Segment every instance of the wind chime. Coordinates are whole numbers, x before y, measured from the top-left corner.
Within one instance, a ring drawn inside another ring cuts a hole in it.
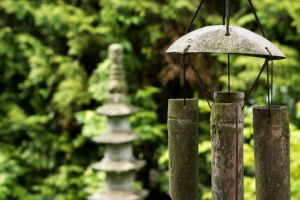
[[[173,54],[178,54],[182,56],[184,88],[186,84],[186,68],[190,67],[201,84],[202,95],[206,97],[211,110],[210,122],[212,149],[212,200],[243,200],[243,178],[244,174],[243,159],[243,110],[261,75],[266,69],[267,73],[267,106],[253,108],[255,161],[256,177],[256,195],[258,200],[290,200],[289,143],[288,110],[286,106],[280,106],[272,105],[273,81],[273,61],[286,58],[281,51],[267,39],[255,9],[251,0],[248,1],[263,37],[255,33],[240,27],[230,26],[230,0],[223,0],[223,12],[222,25],[207,26],[191,32],[190,31],[197,16],[205,1],[202,0],[183,36],[178,39],[167,49],[166,53]],[[199,116],[197,99],[187,99],[170,99],[168,107],[169,162],[170,178],[169,189],[172,200],[198,200],[198,124]],[[192,54],[226,54],[228,61],[228,92],[215,92],[213,96],[205,86],[190,56]],[[256,79],[247,93],[230,91],[230,58],[232,54],[249,56],[266,59]]]

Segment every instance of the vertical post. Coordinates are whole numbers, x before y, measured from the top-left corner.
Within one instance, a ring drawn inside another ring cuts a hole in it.
[[[211,114],[211,131],[212,153],[212,200],[243,200],[243,148],[243,113],[242,108],[245,96],[243,92],[230,93],[230,95],[226,92],[217,92],[213,95],[216,103],[213,106]]]
[[[288,108],[285,106],[271,106],[271,117],[269,120],[269,111],[267,107],[257,107],[253,109],[254,131],[254,144],[255,158],[256,180],[256,192],[257,200],[290,200],[290,166],[289,135],[289,129]]]
[[[169,162],[170,181],[169,185],[170,195],[172,200],[198,200],[198,144],[199,120],[198,101],[195,99],[186,99],[186,106],[183,99],[170,99],[168,107],[168,130]]]

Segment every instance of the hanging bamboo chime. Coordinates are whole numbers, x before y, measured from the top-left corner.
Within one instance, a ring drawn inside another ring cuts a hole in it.
[[[202,0],[199,5],[184,35],[178,39],[167,49],[166,53],[181,55],[183,68],[184,86],[186,81],[185,74],[187,67],[191,68],[201,84],[200,88],[203,96],[207,98],[211,110],[210,127],[211,131],[212,153],[212,200],[243,200],[243,177],[244,173],[243,160],[243,110],[251,95],[263,71],[267,69],[267,91],[268,103],[266,107],[255,107],[253,119],[254,123],[254,139],[257,200],[290,200],[289,143],[288,112],[286,106],[272,106],[273,67],[273,60],[285,59],[284,54],[272,43],[266,37],[257,14],[251,0],[248,1],[263,36],[257,34],[241,27],[230,26],[230,0],[223,0],[223,25],[207,26],[190,32],[195,19],[206,0]],[[198,193],[197,172],[198,155],[196,153],[198,142],[198,128],[195,124],[198,119],[196,100],[184,99],[169,100],[168,115],[169,155],[170,178],[169,189],[172,200],[198,200]],[[191,54],[226,54],[228,59],[228,92],[216,92],[213,98],[205,87],[201,78],[190,57]],[[230,58],[232,54],[263,58],[265,61],[256,79],[247,93],[230,91]],[[191,176],[185,175],[189,172]]]

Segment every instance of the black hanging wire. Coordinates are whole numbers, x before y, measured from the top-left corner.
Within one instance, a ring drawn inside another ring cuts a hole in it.
[[[270,72],[268,71],[270,71],[269,67],[269,63],[267,63],[267,90],[268,92],[267,97],[268,109],[269,121],[270,123],[271,115],[271,108],[270,93],[270,79],[269,81],[270,77]]]
[[[274,75],[273,68],[273,61],[272,57],[273,57],[269,49],[266,46],[266,50],[269,52],[270,56],[266,58],[265,62],[255,81],[251,87],[245,98],[245,103],[243,107],[243,110],[248,101],[251,94],[253,90],[256,85],[258,80],[262,73],[265,68],[267,67],[267,78],[268,100],[269,116],[269,120],[271,116],[271,111],[270,111],[273,98],[273,73]],[[252,2],[252,0],[248,0],[248,2],[254,15],[255,19],[260,30],[264,38],[265,37],[266,39],[266,34],[261,24],[260,20],[258,16],[255,8]],[[269,62],[271,59],[271,82],[270,84],[269,75]],[[270,93],[271,90],[271,95]]]
[[[250,6],[254,15],[258,26],[264,38],[265,37],[266,39],[266,34],[261,24],[255,8],[252,2],[252,0],[248,0]]]
[[[212,96],[208,90],[205,86],[204,82],[198,72],[190,57],[188,57],[189,59],[189,64],[190,64],[192,69],[194,73],[201,85],[199,85],[199,86],[201,90],[202,95],[205,97],[208,104],[211,110],[211,108],[212,108],[210,103],[209,100],[209,99],[214,102],[214,100]]]
[[[224,4],[223,12],[224,10],[223,19],[223,24],[226,23],[226,34],[224,35],[229,36],[230,36],[230,27],[229,29],[230,25],[230,0],[224,0],[223,4]],[[228,54],[227,57],[227,70],[228,86],[228,101],[230,104],[230,87],[231,89],[230,84],[230,54]]]
[[[186,88],[186,67],[187,69],[185,59],[186,55],[185,54],[182,56],[183,70],[183,82],[184,96],[184,106],[186,106],[186,99],[187,95]]]
[[[214,100],[212,96],[208,90],[205,86],[205,85],[199,74],[194,65],[192,62],[190,57],[188,57],[189,64],[186,63],[186,59],[188,50],[190,47],[190,45],[188,45],[185,49],[183,53],[183,60],[182,60],[184,68],[183,73],[184,85],[184,89],[185,91],[186,83],[186,70],[189,65],[190,64],[192,68],[193,72],[199,81],[201,85],[200,88],[203,96],[205,96],[207,102],[211,110],[211,107],[209,100],[210,98],[214,103]],[[193,24],[205,1],[206,0],[202,0],[199,4],[193,17],[189,24],[185,30],[185,34],[187,34],[192,28]],[[186,105],[186,99],[185,101],[186,95],[186,93],[185,92],[184,105]]]
[[[186,71],[187,67],[186,60],[186,54],[190,46],[189,44],[184,50],[182,57],[183,73],[183,80],[184,96],[184,106],[186,106],[186,99],[187,95],[186,88]],[[205,1],[206,0],[202,0],[197,8],[197,9],[191,21],[185,31],[185,35],[186,34],[190,31],[195,20],[199,12]]]
[[[230,0],[224,0],[225,2],[225,6],[226,30],[226,36],[230,36]],[[235,188],[236,192],[235,199],[237,200],[238,198],[238,175],[239,177],[238,168],[238,163],[239,165],[238,158],[238,151],[239,147],[238,140],[238,133],[236,133],[236,139],[235,137],[236,147],[236,164],[235,162],[236,168],[236,183]],[[231,89],[230,80],[230,55],[228,52],[227,59],[227,66],[228,86],[228,101],[230,104],[230,87]],[[238,120],[237,113],[237,109],[236,112],[236,121]],[[236,128],[238,129],[238,122]],[[224,19],[223,21],[224,24]],[[224,16],[222,17],[224,18]]]
[[[268,63],[267,74],[267,81],[268,83],[267,82],[268,88],[268,101],[269,117],[269,122],[271,119],[271,108],[273,97],[273,77],[274,73],[273,68],[273,58],[271,61],[271,66],[270,68],[272,69],[269,69],[269,65]],[[270,56],[270,58],[272,58],[272,54],[270,50],[266,47],[265,48],[268,52]],[[269,75],[271,77],[269,78]],[[270,79],[271,79],[272,80],[268,80]],[[270,71],[272,72],[269,72]]]
[[[187,67],[186,58],[186,53],[188,50],[190,46],[189,44],[184,50],[182,57],[183,73],[183,81],[184,97],[184,106],[186,106],[186,99],[187,95],[186,88],[186,71]]]
[[[260,77],[267,65],[269,61],[269,59],[266,59],[258,75],[252,85],[247,93],[246,97],[245,95],[245,100],[244,104],[242,108],[244,109],[244,108],[248,102],[251,95],[253,91],[257,84]]]
[[[195,20],[197,16],[205,1],[206,0],[202,0],[197,8],[197,9],[193,17],[185,31],[185,35],[186,34],[190,31]]]
[[[226,36],[229,36],[230,34],[230,26],[229,28],[230,24],[230,0],[225,0],[226,14],[225,13],[226,17]]]
[[[220,10],[222,17],[222,24],[225,25],[226,17],[226,12],[225,1],[227,0],[219,0],[220,2],[220,8],[221,6]]]
[[[273,89],[274,77],[274,62],[275,61],[271,60],[271,106],[273,103],[273,91],[274,87]]]
[[[228,72],[227,77],[228,75],[227,79],[228,77],[228,101],[230,104],[230,94],[231,90],[230,92],[231,87],[230,82],[230,54],[228,54],[228,60],[226,61],[228,61],[227,65],[228,71],[227,69]]]

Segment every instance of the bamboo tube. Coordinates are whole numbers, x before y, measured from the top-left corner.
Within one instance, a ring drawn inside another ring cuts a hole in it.
[[[254,133],[255,166],[256,172],[256,190],[257,200],[290,200],[290,164],[289,156],[290,158],[289,143],[289,129],[288,108],[285,106],[271,106],[270,113],[271,118],[269,118],[269,112],[268,107],[257,107],[253,109]]]
[[[243,148],[243,113],[242,108],[244,100],[244,93],[239,92],[230,94],[222,92],[218,92],[214,94],[215,102],[213,106],[211,114],[211,131],[212,153],[212,200],[243,200]]]
[[[180,99],[170,99],[168,107],[168,130],[169,162],[170,181],[169,184],[169,192],[172,200],[198,200],[198,138],[199,127],[198,122],[199,115],[198,106],[198,101],[194,99],[186,99],[186,105],[184,105],[184,100]]]

